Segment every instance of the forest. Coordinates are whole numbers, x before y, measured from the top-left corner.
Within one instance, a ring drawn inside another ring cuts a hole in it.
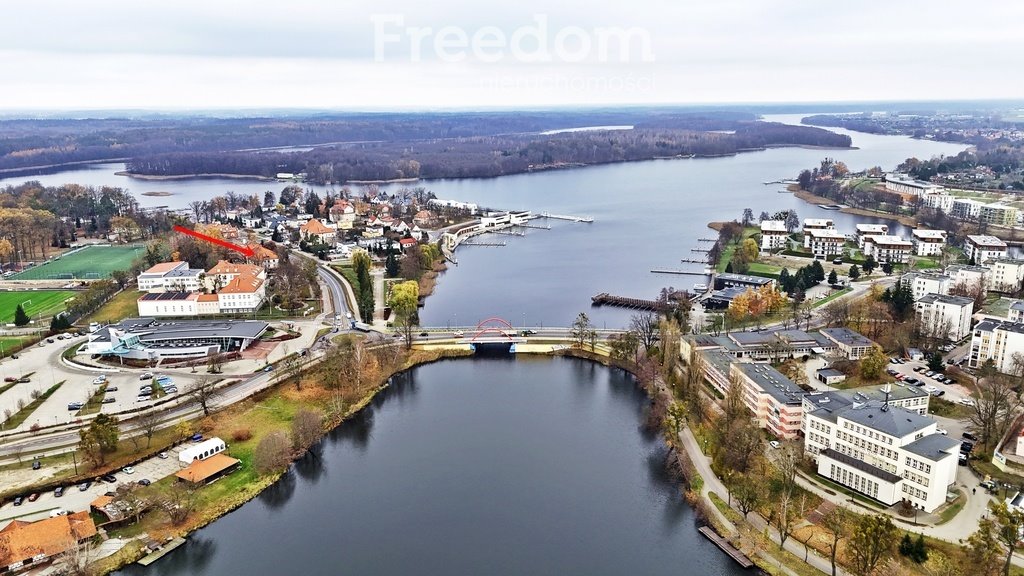
[[[764,123],[751,112],[670,108],[629,108],[621,109],[403,113],[331,113],[234,118],[156,115],[95,119],[21,119],[0,121],[0,175],[24,175],[69,163],[126,159],[132,172],[155,175],[222,173],[272,176],[278,172],[307,172],[315,182],[412,177],[492,176],[563,165],[602,163],[681,155],[716,155],[775,145],[849,146],[849,138],[817,128]],[[551,130],[608,125],[633,126],[634,130],[545,134]],[[264,149],[290,147],[315,147],[307,151]]]

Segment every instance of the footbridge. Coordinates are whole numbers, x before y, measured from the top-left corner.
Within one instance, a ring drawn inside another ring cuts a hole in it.
[[[421,327],[413,342],[413,348],[428,350],[453,350],[477,352],[481,351],[517,353],[549,353],[572,347],[578,341],[573,337],[571,328],[559,327],[515,327],[507,320],[497,317],[492,317],[481,321],[474,326],[458,327]],[[609,336],[620,334],[621,330],[596,330],[595,347],[598,351],[607,350],[609,346],[607,341]]]

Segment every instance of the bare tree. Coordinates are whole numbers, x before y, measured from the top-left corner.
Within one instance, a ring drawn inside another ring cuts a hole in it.
[[[253,466],[261,474],[266,474],[284,469],[288,465],[291,454],[291,446],[284,431],[279,430],[270,433],[260,440],[253,454]]]
[[[145,437],[147,441],[146,445],[147,449],[151,446],[151,442],[152,438],[159,427],[160,421],[160,414],[155,410],[150,410],[142,413],[135,418],[137,429],[141,432],[141,436]]]
[[[1014,390],[1012,383],[1008,377],[983,367],[979,371],[979,379],[977,383],[979,394],[969,418],[971,426],[978,433],[981,443],[990,449],[995,447],[995,443],[1004,435],[1011,423],[1013,416],[1021,405],[1020,395]],[[982,375],[982,371],[990,373],[986,376]]]
[[[69,537],[64,546],[64,551],[57,555],[53,564],[60,567],[58,574],[69,576],[89,576],[93,573],[88,566],[95,559],[95,552],[92,541],[88,540],[80,544],[80,543]]]
[[[195,509],[197,502],[196,490],[192,485],[186,482],[174,482],[164,492],[158,503],[159,507],[167,514],[169,519],[173,525],[180,525],[185,522]]]
[[[186,394],[192,396],[202,409],[205,416],[209,416],[213,403],[220,397],[221,393],[216,387],[217,381],[207,376],[199,377],[187,390]]]
[[[323,426],[323,414],[318,411],[307,409],[301,409],[295,415],[292,422],[292,436],[293,448],[297,451],[306,449],[316,441],[322,432]]]
[[[630,330],[637,334],[640,342],[646,351],[650,350],[658,340],[659,322],[658,316],[652,312],[644,312],[631,315],[630,323]]]
[[[825,544],[829,551],[832,571],[832,576],[837,576],[837,558],[840,542],[849,536],[852,517],[849,511],[838,505],[822,517],[821,525],[829,534]]]

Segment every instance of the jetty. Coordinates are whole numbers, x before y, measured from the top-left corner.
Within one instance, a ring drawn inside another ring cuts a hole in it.
[[[506,246],[506,241],[500,241],[496,242],[492,241],[481,241],[467,240],[460,243],[462,244],[460,245],[469,246],[500,247]]]
[[[549,230],[551,229],[550,225],[541,226],[537,225],[527,224],[519,224],[518,227],[524,228],[544,230]]]
[[[707,259],[700,260],[692,259],[687,259],[685,258],[680,260],[681,263],[685,263],[702,264],[707,265],[708,263]]]
[[[717,239],[707,238],[698,238],[698,242],[705,242],[712,243],[717,241]]]
[[[511,229],[501,229],[495,230],[492,233],[501,235],[516,236],[520,237],[525,236],[525,232],[517,230]]]
[[[697,530],[708,539],[718,546],[724,552],[738,563],[742,568],[747,569],[753,567],[754,563],[744,554],[739,550],[734,547],[724,538],[718,535],[713,529],[708,526],[703,526]]]
[[[601,293],[592,297],[592,306],[599,306],[605,305],[637,310],[643,310],[654,311],[659,308],[658,304],[655,300],[650,300],[612,295],[608,293]]]
[[[552,214],[547,212],[543,212],[538,216],[541,218],[561,220],[584,223],[593,223],[594,219],[590,217],[586,217],[565,215]]]
[[[710,252],[710,249],[696,248],[691,248],[691,252],[695,252],[706,253]]]
[[[712,274],[707,271],[696,271],[679,269],[663,268],[650,269],[650,273],[667,274],[687,275],[702,276],[709,276]]]
[[[153,549],[153,542],[149,545],[151,552],[137,561],[139,565],[148,566],[180,546],[185,544],[186,540],[180,537],[175,537],[168,542],[161,545],[157,545],[156,549]]]

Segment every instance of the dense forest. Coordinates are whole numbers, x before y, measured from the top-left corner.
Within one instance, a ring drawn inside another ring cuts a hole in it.
[[[526,170],[529,166],[607,162],[684,154],[726,154],[747,148],[781,145],[849,146],[849,139],[817,128],[772,125],[756,121],[756,116],[750,112],[662,108],[630,108],[614,110],[558,110],[515,112],[385,113],[311,114],[240,118],[153,115],[137,118],[77,119],[21,119],[0,121],[0,175],[32,174],[44,167],[74,162],[132,159],[132,170],[148,174],[179,174],[205,172],[271,175],[277,172],[309,172],[321,180],[374,179],[430,175],[495,175]],[[624,134],[586,132],[547,134],[543,132],[561,129],[610,125],[636,127]],[[305,152],[254,150],[289,146],[318,148]],[[456,162],[454,156],[469,155]]]
[[[638,127],[632,130],[572,132],[546,135],[541,134],[366,143],[326,146],[299,152],[196,152],[161,154],[133,159],[126,164],[131,172],[150,175],[176,175],[220,173],[272,176],[279,172],[306,173],[310,181],[317,183],[414,178],[491,177],[542,169],[692,155],[701,156],[733,154],[744,150],[786,145],[807,145],[833,147],[849,147],[850,139],[822,129],[763,122],[700,118],[689,123],[701,128],[656,128]],[[673,126],[686,126],[684,119],[674,119]]]

